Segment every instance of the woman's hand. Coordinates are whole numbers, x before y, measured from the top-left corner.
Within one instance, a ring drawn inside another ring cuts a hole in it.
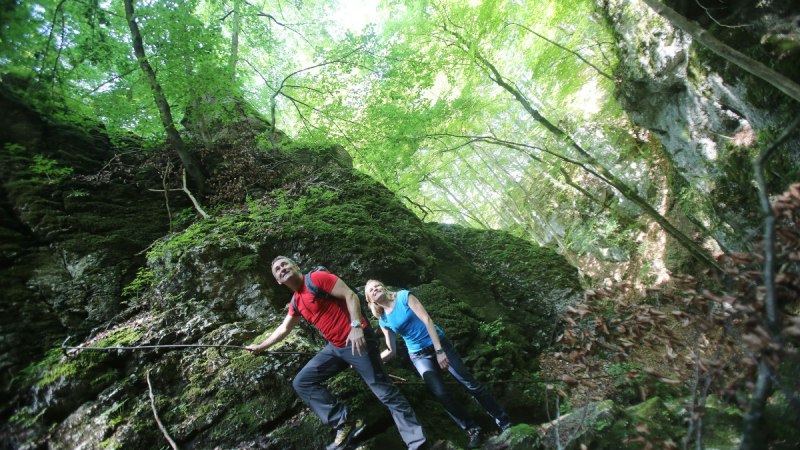
[[[447,357],[446,353],[442,352],[441,353],[437,353],[437,360],[442,370],[447,370],[449,366],[449,361]]]

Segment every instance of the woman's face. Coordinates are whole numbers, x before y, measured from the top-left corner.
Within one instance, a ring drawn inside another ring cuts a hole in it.
[[[376,301],[382,299],[386,294],[386,288],[379,282],[369,282],[365,287],[365,291],[370,301]]]

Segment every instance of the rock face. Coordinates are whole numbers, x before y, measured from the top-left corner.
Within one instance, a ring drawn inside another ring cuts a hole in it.
[[[765,83],[712,53],[639,1],[602,0],[598,2],[606,13],[608,21],[618,35],[617,47],[619,56],[617,97],[633,122],[649,131],[663,146],[670,163],[676,192],[688,187],[699,195],[715,198],[704,210],[692,211],[689,216],[709,230],[724,249],[740,250],[747,236],[758,224],[757,205],[753,190],[743,188],[752,177],[753,149],[758,145],[767,146],[792,118],[792,101]],[[725,2],[712,10],[702,8],[693,2],[664,1],[664,3],[708,29],[711,34],[795,81],[800,80],[797,65],[787,64],[787,60],[796,60],[800,47],[796,24],[792,33],[787,31],[787,18],[796,17],[800,10],[794,3],[775,0],[762,2]],[[785,145],[782,156],[773,161],[780,173],[797,173],[800,160],[800,144],[793,140]],[[778,192],[792,180],[777,177],[770,182],[771,190]]]
[[[101,347],[179,344],[245,345],[262,339],[283,321],[291,292],[277,285],[268,273],[271,259],[280,253],[295,258],[305,270],[323,264],[357,291],[372,277],[393,286],[413,289],[477,375],[487,383],[517,421],[540,421],[541,392],[533,380],[537,355],[553,341],[555,312],[578,299],[577,272],[555,253],[506,234],[424,224],[378,183],[354,171],[339,149],[302,149],[259,155],[275,172],[262,196],[201,221],[189,221],[170,234],[163,194],[147,191],[162,186],[157,172],[115,171],[112,176],[94,177],[122,149],[112,146],[99,129],[92,136],[80,128],[48,123],[5,92],[3,101],[20,111],[2,127],[8,152],[4,153],[2,232],[16,239],[3,246],[3,280],[14,295],[3,299],[3,384],[3,445],[18,448],[156,448],[165,442],[155,423],[153,406],[170,435],[183,448],[318,448],[331,440],[331,433],[299,400],[291,388],[291,378],[324,342],[304,325],[273,350],[301,353],[258,356],[236,349],[72,351],[63,356],[58,347],[67,335],[75,336],[68,344]],[[332,380],[329,387],[367,421],[366,448],[402,448],[391,418],[354,373],[347,371]],[[389,373],[408,381],[399,386],[417,410],[430,439],[464,445],[466,438],[428,392],[403,356],[385,367]],[[56,162],[49,168],[70,167],[74,170],[53,181],[34,178],[35,154]],[[489,431],[492,420],[459,391],[454,392]],[[173,212],[181,199],[171,198]]]
[[[92,329],[106,323],[124,310],[120,292],[134,277],[137,266],[145,261],[141,253],[155,239],[168,231],[168,222],[164,213],[163,194],[150,193],[143,187],[145,176],[121,171],[113,183],[97,175],[105,165],[123,166],[132,162],[132,158],[114,157],[125,149],[113,148],[101,128],[68,126],[42,117],[26,105],[5,86],[0,86],[0,107],[4,112],[0,121],[0,138],[3,148],[0,158],[0,235],[2,239],[0,257],[3,298],[0,310],[0,381],[6,390],[12,378],[37,355],[41,355],[56,340],[62,340],[68,335],[85,335]]]

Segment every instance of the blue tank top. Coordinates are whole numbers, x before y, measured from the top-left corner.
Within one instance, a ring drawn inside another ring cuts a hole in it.
[[[432,345],[433,343],[424,324],[408,306],[408,302],[409,290],[400,290],[396,296],[394,309],[389,314],[383,313],[379,320],[379,326],[390,329],[394,332],[402,336],[410,353],[414,353]],[[438,326],[434,325],[439,336],[443,336],[443,332]]]

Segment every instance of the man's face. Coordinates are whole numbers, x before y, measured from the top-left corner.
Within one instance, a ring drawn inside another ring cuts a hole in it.
[[[274,277],[278,284],[283,284],[290,278],[294,275],[300,275],[299,267],[289,260],[283,258],[274,262],[271,269]]]

